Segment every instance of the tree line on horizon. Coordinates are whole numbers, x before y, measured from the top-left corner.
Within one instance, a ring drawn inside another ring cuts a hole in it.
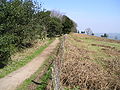
[[[34,2],[31,0],[0,0],[0,68],[3,68],[11,59],[11,55],[26,48],[31,47],[33,42],[37,39],[44,39],[48,37],[48,38],[52,38],[57,36],[61,36],[61,35],[70,33],[71,32],[76,32],[76,23],[67,16],[54,11],[50,11],[43,9],[42,8],[41,4]]]
[[[86,28],[85,30],[80,32],[78,30],[78,33],[90,35],[94,35],[93,36],[95,35],[91,29],[92,28]],[[102,35],[100,36],[103,37],[107,38],[109,35],[106,33],[105,33]]]

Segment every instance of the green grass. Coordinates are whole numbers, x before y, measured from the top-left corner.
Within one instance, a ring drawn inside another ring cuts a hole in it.
[[[50,67],[49,69],[45,75],[41,78],[40,82],[44,83],[48,83],[48,81],[51,77],[51,74],[52,72]],[[48,84],[41,84],[43,85],[39,85],[36,89],[37,90],[45,90],[45,89],[47,85]]]
[[[38,55],[46,48],[50,45],[48,44],[50,44],[54,41],[53,40],[52,38],[51,40],[49,40],[47,44],[43,46],[39,47],[39,49],[38,49],[33,53],[31,55],[27,56],[23,59],[18,61],[15,61],[11,63],[7,66],[2,69],[0,69],[0,78],[2,78],[12,72],[16,70],[25,65]]]
[[[107,42],[103,41],[100,41],[96,39],[92,38],[81,38],[81,40],[83,40],[87,43],[91,44],[95,43],[93,44],[100,44],[108,46],[115,47],[116,49],[120,49],[120,44],[118,43],[113,42],[115,43],[112,42],[109,42],[105,41]]]

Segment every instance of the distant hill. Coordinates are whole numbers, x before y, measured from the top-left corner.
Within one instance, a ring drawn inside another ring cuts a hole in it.
[[[109,39],[120,40],[120,33],[108,33],[108,37]],[[105,33],[94,33],[96,34],[94,35],[99,37]]]

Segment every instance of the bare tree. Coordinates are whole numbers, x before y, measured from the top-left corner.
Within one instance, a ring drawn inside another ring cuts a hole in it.
[[[63,15],[64,14],[59,11],[53,10],[52,9],[50,16],[52,17],[56,17],[62,20]]]
[[[92,35],[93,33],[91,29],[92,28],[86,28],[85,31],[87,35]]]

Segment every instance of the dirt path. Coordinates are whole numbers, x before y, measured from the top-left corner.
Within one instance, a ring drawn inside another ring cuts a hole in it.
[[[32,74],[38,70],[38,69],[49,56],[50,54],[55,48],[59,42],[59,40],[57,39],[51,44],[38,56],[26,65],[23,67],[13,72],[5,77],[1,79],[0,80],[0,90],[15,90],[17,86],[19,86],[25,79],[29,78]]]

